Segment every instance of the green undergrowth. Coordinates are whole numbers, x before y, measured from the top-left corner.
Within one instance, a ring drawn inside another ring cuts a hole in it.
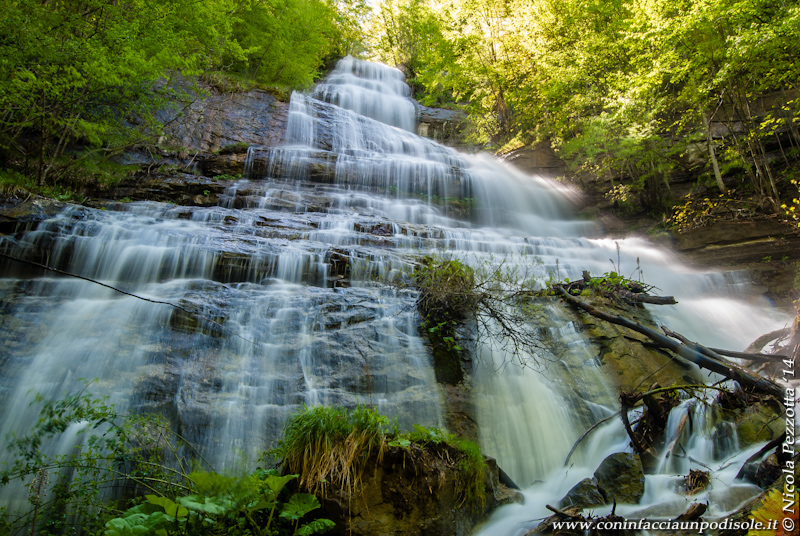
[[[437,429],[415,426],[411,432],[400,432],[397,423],[369,408],[305,407],[287,421],[278,448],[264,454],[264,459],[281,459],[279,469],[262,469],[227,475],[216,471],[191,444],[170,429],[169,423],[153,415],[120,414],[105,399],[95,397],[84,391],[53,401],[36,398],[41,407],[38,421],[28,434],[11,438],[7,446],[12,460],[0,467],[0,488],[15,485],[18,493],[27,498],[27,509],[7,511],[0,507],[0,535],[102,534],[106,536],[198,536],[226,534],[232,536],[305,536],[330,531],[335,523],[319,515],[320,497],[332,487],[353,497],[359,494],[362,475],[369,463],[380,463],[386,453],[427,472],[438,473],[440,483],[452,474],[457,505],[484,505],[484,459],[477,444]],[[77,446],[67,454],[47,455],[42,447],[79,428]]]
[[[334,523],[313,513],[320,505],[316,496],[305,493],[291,493],[286,485],[298,475],[281,475],[274,469],[228,475],[216,472],[197,450],[172,430],[164,420],[152,415],[121,414],[103,398],[94,397],[84,390],[52,402],[38,396],[33,403],[42,405],[38,420],[27,435],[10,437],[7,447],[13,458],[0,467],[0,485],[27,502],[28,508],[0,509],[0,535],[102,534],[106,536],[198,536],[226,534],[232,536],[304,536],[326,532],[334,527]],[[78,428],[76,447],[66,454],[48,455],[42,446],[64,438]]]
[[[285,473],[298,473],[300,487],[323,496],[332,488],[351,496],[358,491],[365,468],[370,460],[379,464],[389,449],[400,449],[413,460],[424,452],[440,454],[454,471],[456,492],[460,504],[483,504],[485,500],[484,478],[485,462],[479,446],[473,442],[435,428],[426,428],[416,424],[410,432],[400,432],[397,424],[373,409],[363,406],[350,409],[340,407],[317,406],[305,407],[287,421],[278,447],[267,453],[269,457],[280,460]],[[452,453],[444,452],[445,447]]]
[[[0,195],[21,197],[38,196],[54,199],[60,201],[80,203],[84,201],[84,196],[81,192],[87,187],[102,189],[113,187],[126,178],[132,175],[133,168],[111,162],[101,162],[87,159],[75,164],[74,168],[60,179],[39,184],[35,177],[10,168],[0,168]]]
[[[247,476],[235,478],[209,472],[193,472],[187,476],[196,492],[171,498],[152,494],[144,495],[144,500],[106,523],[104,536],[129,536],[143,534],[152,534],[157,536],[206,534],[253,535],[257,536],[278,535],[304,536],[327,532],[336,526],[330,519],[302,519],[321,506],[315,495],[304,493],[288,493],[284,487],[298,475],[281,476],[275,471],[259,470]]]

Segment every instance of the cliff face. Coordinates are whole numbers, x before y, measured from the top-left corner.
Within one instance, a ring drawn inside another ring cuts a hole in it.
[[[208,96],[196,98],[186,109],[172,112],[164,134],[159,141],[160,145],[179,148],[185,153],[217,153],[224,148],[235,145],[274,146],[283,142],[285,136],[289,104],[262,90],[255,89],[242,93],[220,93],[208,88]]]

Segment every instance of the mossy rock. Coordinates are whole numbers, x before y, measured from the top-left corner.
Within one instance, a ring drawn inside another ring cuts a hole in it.
[[[737,432],[740,445],[743,448],[757,442],[771,441],[781,435],[785,430],[785,421],[779,418],[780,414],[780,410],[776,407],[778,404],[771,401],[759,402],[745,409],[737,424]]]

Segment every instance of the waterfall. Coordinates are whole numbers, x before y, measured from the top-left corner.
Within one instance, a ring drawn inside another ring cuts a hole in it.
[[[288,414],[305,404],[373,405],[403,425],[443,426],[442,405],[429,351],[420,335],[415,291],[388,282],[408,276],[418,256],[435,252],[478,266],[515,266],[543,287],[550,278],[579,278],[584,269],[599,275],[617,265],[626,275],[637,270],[681,303],[653,311],[661,321],[692,339],[739,350],[757,336],[784,324],[785,318],[764,303],[748,299],[747,280],[736,274],[706,273],[690,269],[672,254],[640,238],[604,239],[597,224],[574,217],[569,190],[559,184],[523,173],[486,155],[465,155],[414,134],[414,106],[400,71],[347,57],[312,94],[292,94],[285,146],[250,149],[247,184],[259,193],[240,200],[235,187],[222,196],[218,207],[190,208],[155,202],[112,203],[103,210],[69,205],[12,234],[0,236],[0,250],[105,283],[145,298],[177,304],[194,314],[139,299],[81,280],[25,271],[4,262],[0,290],[2,320],[0,374],[0,436],[25,432],[38,410],[29,404],[36,392],[51,400],[82,388],[82,378],[93,381],[88,390],[110,398],[120,411],[161,411],[219,470],[251,462],[275,441]],[[590,424],[616,411],[613,383],[603,375],[589,344],[574,321],[548,306],[541,337],[558,342],[559,351],[527,356],[550,365],[542,369],[490,366],[527,358],[505,354],[500,340],[480,346],[474,372],[478,424],[482,447],[519,483],[530,487],[526,504],[506,509],[491,534],[518,531],[517,519],[544,515],[536,498],[547,485],[550,499],[593,471],[605,454],[625,450],[624,431],[615,423],[594,435],[591,444],[576,455],[579,465],[567,476],[558,470],[572,444]],[[68,451],[78,440],[72,435],[47,448]],[[6,493],[0,503],[11,504],[15,497]]]

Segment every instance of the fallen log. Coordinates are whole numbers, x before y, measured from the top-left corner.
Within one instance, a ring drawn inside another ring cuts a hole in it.
[[[757,375],[737,365],[726,360],[717,354],[718,358],[713,358],[686,345],[678,342],[656,331],[617,315],[608,314],[594,307],[571,295],[558,285],[554,285],[554,289],[570,303],[587,312],[595,317],[630,329],[648,337],[656,344],[673,352],[683,358],[696,364],[702,368],[706,369],[738,382],[740,385],[751,388],[757,392],[773,396],[780,400],[783,399],[784,391],[782,387],[772,381]]]
[[[621,299],[627,302],[634,304],[645,303],[659,305],[666,305],[677,304],[677,302],[673,296],[654,296],[643,293],[636,293],[629,291],[620,291],[618,294]]]
[[[761,363],[780,361],[789,357],[783,354],[752,354],[744,352],[737,352],[705,347],[695,342],[689,340],[680,334],[672,331],[662,325],[662,330],[668,336],[676,339],[684,344],[693,348],[707,356],[725,362],[729,362],[724,357],[729,357],[745,359]]]
[[[700,518],[704,514],[708,507],[708,502],[702,503],[697,502],[690,505],[688,509],[682,514],[677,517],[674,521],[692,521]]]
[[[783,339],[789,336],[792,332],[791,328],[786,327],[763,335],[759,337],[754,341],[745,349],[745,353],[754,352],[760,352],[768,342]]]
[[[790,356],[781,353],[771,354],[755,353],[739,352],[714,348],[709,348],[718,354],[729,357],[748,360],[760,363],[765,363],[781,361],[785,359],[789,359]]]
[[[747,465],[756,461],[762,458],[770,451],[777,448],[779,446],[786,440],[786,432],[771,441],[761,449],[750,457],[745,461],[737,474],[736,479],[743,478]]]

